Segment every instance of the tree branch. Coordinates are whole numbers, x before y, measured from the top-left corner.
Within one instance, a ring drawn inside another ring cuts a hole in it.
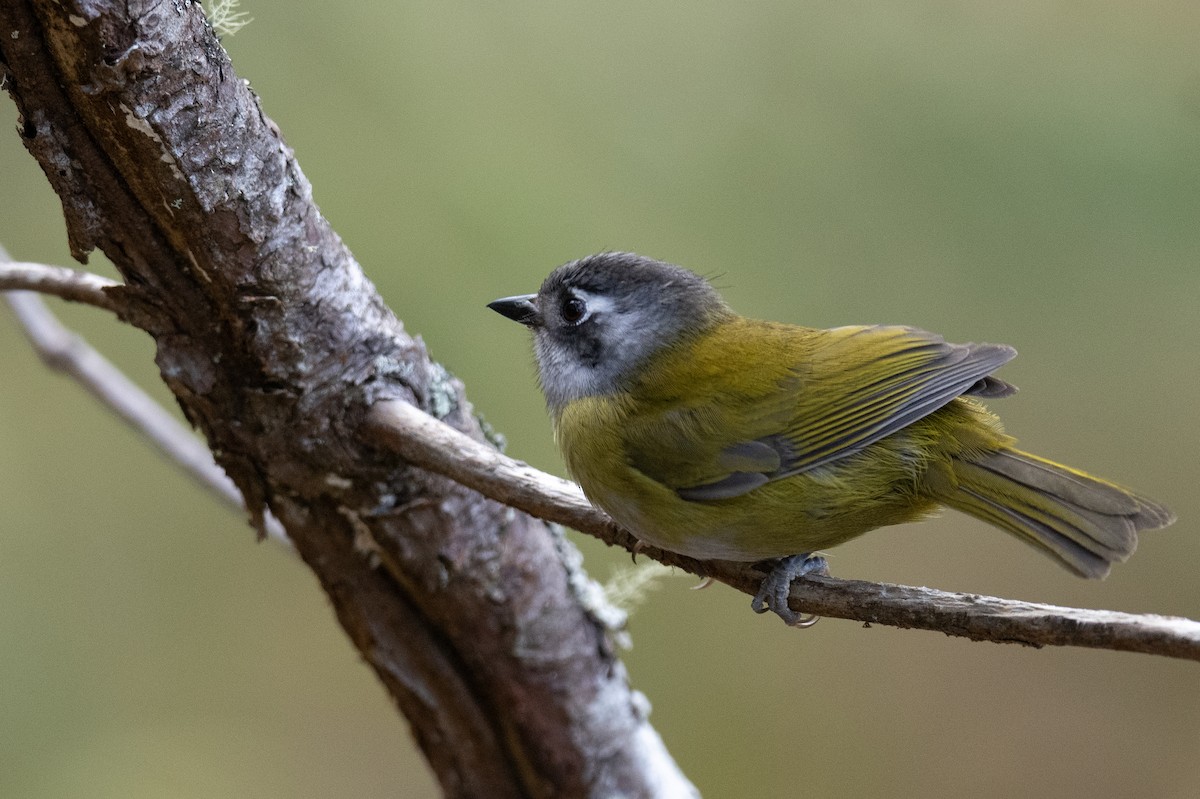
[[[152,335],[162,377],[241,493],[258,527],[270,507],[324,588],[345,631],[401,708],[446,794],[453,797],[695,796],[695,790],[666,753],[609,642],[609,633],[577,598],[559,553],[560,543],[542,523],[364,444],[355,435],[373,402],[397,398],[430,409],[471,438],[483,437],[461,385],[430,359],[420,342],[408,336],[312,201],[310,185],[247,85],[238,77],[196,4],[130,0],[0,0],[0,79],[20,110],[19,134],[63,203],[72,254],[81,260],[100,247],[120,271],[125,285],[103,288],[123,319]]]
[[[30,343],[46,366],[75,380],[91,395],[149,441],[160,453],[228,505],[239,510],[246,510],[243,497],[231,480],[216,464],[206,446],[110,362],[78,336],[62,325],[34,292],[42,292],[116,311],[102,289],[119,284],[97,276],[68,269],[37,264],[10,262],[6,250],[0,245],[0,290]],[[277,519],[269,515],[265,520],[267,536],[290,548],[291,544]]]
[[[12,262],[4,250],[0,247],[0,291],[11,291],[20,290],[50,294],[65,300],[89,305],[116,313],[118,307],[104,289],[117,288],[120,284],[97,275],[68,268],[34,263]]]
[[[1200,661],[1200,622],[1182,618],[1072,608],[915,587],[811,576],[794,582],[789,605],[799,612],[899,627],[931,630],[978,640],[1034,646],[1074,646],[1131,651]],[[379,402],[368,415],[366,434],[409,460],[464,484],[491,498],[537,516],[593,535],[606,543],[633,551],[637,539],[587,502],[577,485],[541,472],[465,436],[404,402]],[[663,563],[723,582],[753,597],[765,575],[749,564],[719,561],[700,561],[646,546],[637,551]]]
[[[793,586],[792,608],[803,612],[902,627],[934,630],[971,639],[1039,646],[1077,646],[1134,651],[1200,661],[1200,624],[1187,619],[1070,608],[923,588],[812,577]],[[513,460],[435,420],[407,403],[387,400],[376,405],[367,420],[372,434],[411,462],[444,475],[495,500],[547,520],[560,523],[632,551],[637,540],[588,503],[577,486]],[[102,290],[112,282],[73,270],[36,264],[0,264],[0,288],[30,288],[113,310]],[[701,562],[651,548],[639,548],[641,554],[693,573],[714,578],[753,596],[763,575],[748,564]],[[116,409],[129,423],[141,428],[136,412],[128,415]],[[189,458],[176,456],[165,446],[164,452],[188,468]],[[196,477],[207,484],[208,478],[199,473]],[[71,347],[55,346],[60,354]]]

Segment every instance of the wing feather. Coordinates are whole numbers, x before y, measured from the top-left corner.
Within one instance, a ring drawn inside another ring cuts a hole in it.
[[[691,357],[662,370],[660,381],[662,412],[634,415],[624,437],[630,464],[692,501],[724,499],[749,492],[765,483],[816,469],[856,453],[928,415],[964,394],[994,397],[1010,395],[1016,388],[989,375],[1017,354],[1011,347],[993,344],[950,344],[939,336],[915,328],[896,326],[847,327],[818,331],[742,320],[738,343],[718,359]],[[754,357],[764,351],[786,358],[765,363]],[[691,388],[686,399],[678,398],[678,385]]]
[[[894,326],[831,330],[829,338],[812,353],[812,380],[796,397],[795,416],[785,435],[792,453],[772,479],[808,471],[853,454],[933,412],[969,390],[1017,354],[1010,346],[987,344],[949,344],[937,335],[913,328]]]

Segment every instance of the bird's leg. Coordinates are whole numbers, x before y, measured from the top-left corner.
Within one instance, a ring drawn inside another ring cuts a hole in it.
[[[820,617],[813,615],[806,616],[795,612],[788,605],[791,584],[794,579],[810,574],[829,575],[827,563],[824,557],[815,556],[810,553],[803,553],[781,559],[763,581],[758,592],[752,601],[752,609],[759,614],[769,611],[776,613],[788,626],[801,627],[811,627]]]

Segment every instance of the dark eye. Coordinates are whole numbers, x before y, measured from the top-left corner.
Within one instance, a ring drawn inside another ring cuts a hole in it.
[[[562,303],[561,314],[564,320],[570,324],[575,324],[582,320],[587,311],[587,305],[583,300],[577,297],[569,297]]]

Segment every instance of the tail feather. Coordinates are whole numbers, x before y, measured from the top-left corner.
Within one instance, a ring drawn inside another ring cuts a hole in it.
[[[968,491],[988,487],[993,489],[991,497],[984,495],[985,499],[994,499],[996,494],[1004,495],[1006,509],[1054,530],[1081,545],[1108,555],[1113,559],[1126,559],[1136,547],[1136,528],[1129,515],[1137,512],[1137,505],[1132,502],[1126,510],[1109,510],[1118,503],[1118,497],[1094,489],[1088,494],[1086,484],[1073,485],[1070,499],[1056,494],[1045,484],[1032,484],[1028,478],[1023,481],[980,464],[963,463],[955,465],[961,488]],[[1046,476],[1049,484],[1060,476],[1048,471],[1035,473],[1036,477]]]
[[[1113,563],[1126,560],[1136,548],[1138,531],[1163,527],[1174,521],[1174,515],[1165,507],[1120,486],[1019,450],[1008,449],[952,459],[953,482],[939,499],[944,504],[998,526],[1055,558],[1070,571],[1088,578],[1106,577]]]
[[[1076,575],[1091,578],[1102,578],[1109,573],[1113,559],[1096,553],[1069,537],[996,501],[968,489],[960,489],[964,496],[946,503],[959,510],[1004,529],[1054,558]]]

